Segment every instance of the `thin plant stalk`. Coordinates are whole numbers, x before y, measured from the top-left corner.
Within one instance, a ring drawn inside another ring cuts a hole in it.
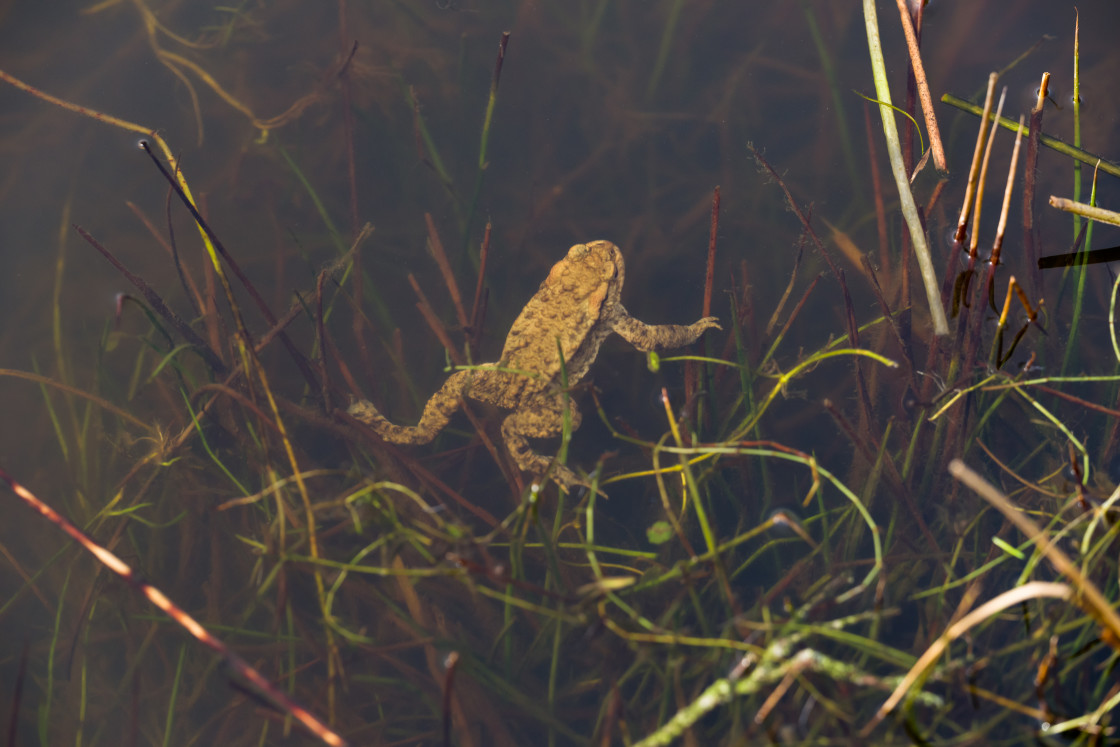
[[[914,76],[930,140],[930,147],[935,166],[939,172],[947,172],[947,163],[924,69],[921,59],[919,45],[908,6],[906,0],[896,0],[900,14]]]
[[[463,226],[462,244],[465,249],[468,245],[472,222],[474,220],[482,188],[484,175],[489,165],[488,156],[488,149],[491,133],[491,129],[505,56],[511,32],[507,31],[501,34],[492,80],[482,127],[477,173],[472,197]],[[470,258],[477,270],[477,260],[473,257]]]
[[[991,301],[995,270],[999,263],[1013,189],[1015,175],[1021,147],[1025,117],[1020,115],[1020,128],[1016,136],[1008,172],[1000,215],[989,261],[986,281],[984,285],[988,293],[990,303],[995,303]],[[982,314],[977,314],[978,319],[982,318]]]
[[[1107,160],[1096,154],[1088,152],[1047,134],[1039,132],[1039,143],[1076,161],[1092,165],[1099,164],[1100,170],[1114,176],[1120,177],[1120,164]],[[977,116],[992,117],[991,112],[985,113],[981,107],[947,93],[942,95],[941,101],[954,107]],[[1015,133],[1018,127],[1017,121],[1006,117],[1001,117],[994,120],[995,125]]]
[[[965,195],[954,240],[958,244],[963,244],[967,233],[974,196],[977,188],[980,162],[988,133],[988,120],[991,110],[995,87],[998,77],[997,73],[990,73],[987,90],[983,107],[980,127],[975,145],[967,182]]]
[[[1091,242],[1092,229],[1094,224],[1091,218],[1083,228],[1084,239],[1077,254],[1077,258],[1072,266],[1076,273],[1076,290],[1074,294],[1073,312],[1069,327],[1061,372],[1066,373],[1071,365],[1077,344],[1088,274],[1087,270],[1089,249]],[[1098,171],[1094,171],[1089,203],[1090,207],[1095,203]],[[1078,211],[1073,211],[1075,225],[1080,225],[1081,216]],[[1079,191],[1075,189],[1075,195]]]
[[[1042,282],[1041,271],[1037,264],[1040,253],[1040,236],[1036,226],[1034,197],[1035,193],[1039,138],[1050,76],[1050,72],[1044,72],[1041,77],[1035,105],[1031,112],[1028,131],[1028,140],[1024,166],[1023,219],[1023,230],[1024,256],[1031,273],[1030,288],[1035,295],[1041,294]]]
[[[907,224],[923,280],[935,336],[949,335],[949,327],[940,295],[940,290],[922,223],[911,191],[902,156],[898,133],[890,103],[891,99],[882,52],[874,0],[864,0],[863,7],[872,68],[883,127],[893,174],[899,194],[903,214]]]
[[[990,158],[994,145],[995,135],[994,130],[987,139],[980,165],[979,175],[974,198],[973,213],[974,228],[969,241],[969,249],[970,269],[977,256],[978,244],[980,232],[980,221],[985,193],[987,175],[990,162]],[[996,108],[996,117],[1000,118],[1006,99],[1007,87],[1003,86]]]

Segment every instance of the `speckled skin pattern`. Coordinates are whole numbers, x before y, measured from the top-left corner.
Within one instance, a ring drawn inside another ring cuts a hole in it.
[[[539,475],[545,472],[552,460],[533,452],[525,439],[560,435],[563,422],[561,362],[557,342],[563,351],[569,388],[584,378],[605,339],[614,331],[641,352],[675,348],[695,342],[706,329],[719,327],[716,317],[705,317],[690,325],[648,325],[632,317],[619,301],[625,274],[623,257],[615,244],[603,240],[574,245],[552,270],[511,326],[499,361],[478,369],[455,372],[427,402],[418,426],[393,425],[366,400],[352,404],[348,413],[368,425],[385,441],[401,444],[424,444],[433,440],[460,405],[461,396],[512,411],[500,426],[505,443],[519,468]],[[588,483],[563,465],[555,465],[552,475],[564,488]],[[574,406],[570,412],[572,430],[580,425],[581,415]]]

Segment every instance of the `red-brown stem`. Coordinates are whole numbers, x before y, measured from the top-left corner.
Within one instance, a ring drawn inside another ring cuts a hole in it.
[[[330,332],[329,328],[324,327],[324,336],[323,340],[324,348],[324,354],[329,354],[337,367],[342,378],[346,385],[346,391],[356,393],[360,391],[358,384],[350,368],[341,354]]]
[[[764,159],[762,155],[752,144],[748,143],[748,148],[755,159],[777,184],[782,191],[790,208],[798,219],[820,253],[835,278],[843,284],[842,275],[839,267],[823,243],[812,228],[809,218],[794,199],[785,182],[775,169]]]
[[[421,314],[433,332],[447,351],[454,365],[465,365],[460,353],[453,343],[446,329],[435,312],[413,275],[409,273],[408,279],[411,286],[419,299],[416,305]]]
[[[451,733],[452,721],[451,715],[452,711],[451,705],[455,676],[460,656],[456,651],[452,651],[446,656],[445,663],[446,673],[443,688],[442,708],[443,724],[443,739],[444,747],[452,747]]]
[[[495,465],[499,467],[507,481],[515,498],[515,502],[519,503],[525,488],[520,470],[512,460],[507,450],[498,448],[487,432],[485,424],[465,402],[460,397],[461,411],[470,423]]]
[[[221,641],[204,628],[197,620],[176,605],[157,588],[137,576],[130,567],[114,554],[94,541],[66,518],[38,498],[4,471],[0,469],[0,477],[21,500],[61,530],[135,590],[141,593],[153,604],[202,644],[224,658],[226,664],[284,712],[291,715],[324,743],[341,747],[348,744],[340,735],[306,709],[296,703]]]
[[[787,302],[795,286],[804,254],[805,243],[807,239],[806,233],[803,229],[799,236],[798,248],[786,287],[765,327],[764,335],[768,339],[778,323]],[[783,334],[788,328],[783,328]]]
[[[800,299],[783,326],[778,335],[778,339],[784,338],[794,321],[802,310],[809,298],[809,297],[817,284],[824,275],[818,274],[813,278]]]
[[[935,167],[942,172],[947,171],[947,165],[927,80],[921,60],[920,51],[911,16],[906,6],[906,0],[896,0],[899,9],[912,67],[925,120]]]
[[[480,249],[478,274],[469,325],[469,334],[472,350],[477,350],[481,340],[484,317],[486,305],[484,284],[492,229],[492,222],[488,220],[484,230],[483,240]]]
[[[151,235],[165,250],[173,260],[188,300],[196,317],[201,316],[201,295],[192,277],[184,272],[175,247],[174,233],[171,221],[170,209],[172,190],[168,189],[165,207],[167,216],[169,238],[165,239],[138,206],[131,201],[125,201],[126,205],[139,219]]]
[[[879,160],[876,143],[877,139],[874,135],[870,110],[870,103],[864,101],[865,129],[868,143],[869,161],[869,169],[871,177],[879,245],[880,268],[887,273],[891,272],[888,231],[883,198],[881,177],[878,166]]]
[[[327,370],[327,360],[328,352],[322,300],[323,296],[323,287],[326,274],[321,272],[317,279],[316,288],[317,302],[315,308],[315,316],[316,328],[319,339],[319,346],[320,354],[318,358],[318,368],[321,390],[321,396],[324,410],[328,412],[333,409],[329,389],[329,378]]]
[[[709,243],[708,248],[705,289],[702,311],[702,317],[711,316],[711,308],[712,292],[714,281],[714,271],[717,237],[718,233],[720,198],[720,189],[718,185],[714,189],[712,204]]]
[[[26,678],[29,645],[26,639],[23,644],[16,676],[9,717],[9,723],[6,745],[18,745],[17,737],[20,712],[22,701],[23,686]]]
[[[422,137],[420,107],[419,101],[414,86],[409,87],[410,98],[413,104],[413,128],[414,146],[416,150],[418,160],[426,164],[430,165],[427,159]]]
[[[502,32],[499,44],[499,51],[495,62],[495,66],[493,75],[491,93],[496,93],[499,85],[505,54],[511,33],[510,31]]]
[[[862,358],[856,355],[852,360],[858,397],[861,405],[861,419],[860,424],[870,438],[869,426],[873,419],[873,411],[869,391],[863,371]],[[840,270],[840,284],[847,322],[849,343],[854,348],[860,348],[859,328],[850,294],[843,270]]]
[[[430,213],[425,213],[425,219],[428,235],[428,246],[437,263],[453,304],[460,327],[465,330],[469,325],[456,279],[447,258],[441,241]]]

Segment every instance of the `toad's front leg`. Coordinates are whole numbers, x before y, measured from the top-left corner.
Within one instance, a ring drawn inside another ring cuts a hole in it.
[[[692,343],[710,328],[721,329],[716,317],[705,317],[690,325],[649,325],[631,316],[623,307],[619,306],[615,318],[612,323],[612,329],[639,350],[644,352],[678,348]]]
[[[349,407],[348,414],[371,427],[383,440],[396,444],[423,444],[431,442],[449,421],[451,416],[460,407],[461,397],[471,378],[472,371],[459,371],[450,376],[440,389],[430,398],[425,407],[419,423],[415,426],[402,426],[391,423],[367,399],[356,402]]]

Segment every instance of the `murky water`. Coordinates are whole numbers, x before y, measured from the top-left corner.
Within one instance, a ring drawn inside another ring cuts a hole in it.
[[[733,358],[731,290],[750,285],[742,348],[756,362],[772,340],[762,333],[789,280],[802,229],[777,186],[759,171],[746,145],[752,142],[783,178],[846,276],[859,325],[881,315],[855,253],[873,256],[892,302],[897,299],[900,222],[875,111],[869,121],[886,202],[889,247],[879,247],[863,95],[873,95],[862,15],[857,4],[794,2],[431,2],[243,4],[236,6],[0,2],[0,69],[46,92],[159,132],[168,142],[218,235],[277,313],[313,291],[316,271],[339,256],[366,221],[376,229],[362,249],[368,323],[355,337],[346,304],[330,320],[337,349],[363,394],[377,396],[397,420],[411,419],[445,376],[444,350],[416,309],[411,273],[449,328],[457,324],[439,269],[425,248],[429,213],[470,303],[484,225],[492,223],[483,360],[496,355],[509,324],[568,245],[597,237],[617,242],[627,257],[626,306],[647,323],[689,323],[701,315],[713,188],[722,193],[713,310],[726,324],[702,349]],[[108,400],[169,433],[187,426],[177,387],[145,380],[164,341],[134,303],[116,315],[117,294],[138,292],[69,226],[79,223],[187,318],[194,316],[168,251],[144,224],[167,236],[167,185],[136,143],[143,136],[60,109],[0,83],[0,368],[41,373]],[[300,696],[315,699],[322,665],[306,648],[287,660],[282,636],[315,635],[271,611],[285,590],[251,605],[258,557],[238,536],[263,541],[275,528],[250,509],[213,514],[215,505],[239,493],[224,477],[196,470],[208,460],[197,440],[188,449],[190,475],[169,469],[128,483],[126,499],[149,524],[96,516],[152,442],[129,439],[105,410],[23,378],[0,377],[0,465],[85,525],[206,622],[269,634],[263,645],[244,632],[232,640],[272,674],[315,661]],[[6,495],[0,600],[19,594],[0,614],[4,704],[24,640],[30,651],[20,730],[30,745],[36,713],[52,690],[50,742],[121,743],[106,722],[128,723],[139,744],[161,739],[180,637],[137,598]],[[473,677],[502,673],[473,707],[490,708],[459,743],[585,743],[593,738],[612,677],[625,680],[633,652],[589,625],[587,648],[569,662],[595,674],[563,677],[561,701],[547,708],[549,631],[518,629],[515,644],[493,634],[507,622],[452,580],[426,589],[443,619],[421,627],[441,640],[476,645]],[[1066,3],[932,2],[926,12],[922,51],[932,90],[976,101],[991,70],[1009,69],[1006,117],[1025,111],[1042,71],[1054,74],[1045,132],[1072,141],[1072,7]],[[438,743],[438,702],[413,724],[386,716],[401,695],[378,692],[378,677],[415,680],[415,702],[439,698],[419,642],[385,622],[361,619],[396,592],[372,584],[339,613],[355,629],[365,624],[383,638],[343,654],[354,684],[337,707],[356,743]],[[811,453],[841,477],[868,472],[822,399],[859,421],[851,365],[833,362],[794,382],[753,435]],[[1120,160],[1120,108],[1114,95],[1120,6],[1100,0],[1081,3],[1082,148]],[[617,342],[606,347],[591,375],[610,416],[652,441],[666,429],[657,394],[664,385],[681,408],[686,390],[681,365],[653,376],[641,356]],[[207,654],[187,643],[194,674],[179,697],[184,734],[251,744],[270,717],[246,700],[231,717],[226,680],[205,666]],[[776,374],[845,332],[843,295],[817,250],[808,245],[784,320],[815,274],[826,273],[774,355]],[[727,538],[803,498],[810,486],[806,471],[760,473],[729,466],[714,510]],[[952,177],[928,220],[938,273],[957,261],[940,239],[956,221],[977,119],[937,103]],[[488,452],[474,440],[466,456],[430,457],[468,442],[461,438],[410,453],[458,490],[473,479],[488,487],[470,498],[501,518],[515,505]],[[603,536],[654,553],[643,534],[662,509],[654,482],[618,483],[603,511]],[[1104,311],[1111,279],[1105,266],[1093,266],[1071,372],[1113,372]],[[1073,291],[1052,270],[1043,278],[1049,336],[1028,331],[1016,360],[1035,352],[1044,371],[1061,371]],[[1044,255],[1067,251],[1074,237],[1068,217],[1043,207],[1048,194],[1073,195],[1070,161],[1045,149],[1039,159],[1038,206]],[[609,471],[648,469],[646,452],[611,437],[583,395],[584,424],[573,443],[572,462],[588,470],[605,450],[618,449]],[[879,16],[896,104],[904,101],[904,53],[896,8],[881,2]],[[803,554],[782,548],[735,585],[745,607]],[[345,451],[332,434],[297,424],[296,440],[305,463],[338,466]],[[177,248],[199,285],[207,282],[201,242],[186,213],[171,200]],[[902,376],[868,372],[881,434],[908,388]],[[995,447],[1054,465],[1064,459],[1065,441],[1004,434]],[[277,390],[296,402],[311,399],[289,356],[270,349],[262,358]],[[1103,465],[1110,425],[1072,404],[1062,414]],[[1002,301],[1007,275],[1030,276],[1021,254],[1021,207],[1014,200],[997,296]],[[251,480],[266,467],[236,450],[239,423],[225,421],[212,446]],[[482,164],[482,126],[502,31],[511,33]],[[926,366],[927,325],[921,286],[912,280],[918,369]],[[739,408],[732,374],[709,395],[716,419]],[[291,593],[311,621],[318,612],[303,568],[294,565]],[[1012,139],[1002,132],[993,155],[991,192],[1001,192]],[[310,355],[315,329],[304,318],[293,327],[294,342]],[[1116,178],[1101,177],[1097,202],[1120,207]],[[994,200],[984,205],[981,246],[990,244],[998,213]],[[1093,248],[1120,245],[1117,229],[1097,227]],[[897,359],[893,340],[872,334],[866,345]],[[902,647],[918,636],[909,622],[887,636]],[[1004,423],[1030,431],[1031,415],[999,412]],[[411,388],[390,354],[396,328]],[[918,177],[919,202],[929,197],[933,178]],[[268,326],[251,310],[246,321],[257,335]],[[837,250],[835,235],[850,238],[854,254]],[[1079,393],[1111,406],[1106,390]],[[962,524],[931,509],[926,519]],[[268,743],[287,742],[272,723]],[[642,713],[636,737],[654,724]],[[202,383],[188,370],[184,388]]]

